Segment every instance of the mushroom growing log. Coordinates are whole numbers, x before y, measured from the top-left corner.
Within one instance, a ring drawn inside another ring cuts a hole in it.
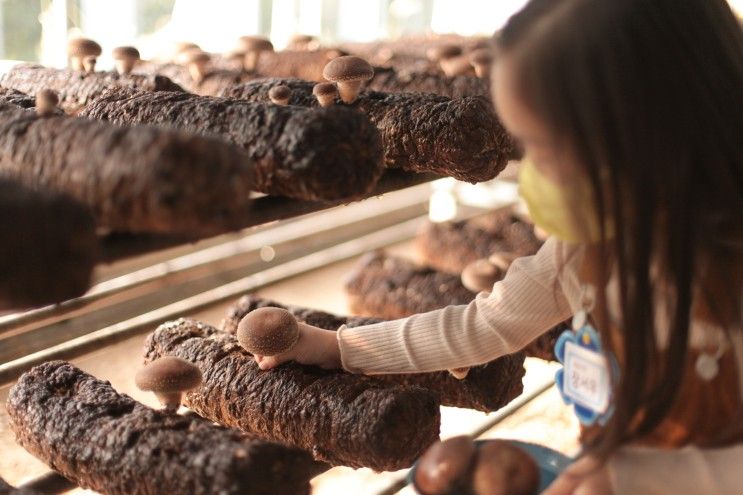
[[[415,314],[424,313],[453,305],[466,305],[473,301],[477,295],[464,286],[459,275],[442,272],[429,267],[419,266],[402,258],[389,256],[380,250],[362,257],[347,281],[345,287],[351,310],[354,314],[391,320],[403,318]],[[554,344],[561,333],[570,326],[562,322],[539,337],[522,350],[529,356],[554,361]]]
[[[455,98],[460,98],[468,96],[480,96],[490,100],[490,85],[488,79],[465,75],[457,75],[450,77],[442,74],[423,71],[399,70],[375,67],[375,73],[373,77],[367,84],[367,88],[371,90],[393,93],[402,93],[413,92],[428,93]]]
[[[391,384],[402,384],[422,387],[436,394],[442,405],[454,407],[469,408],[488,412],[498,410],[518,395],[523,389],[521,381],[524,373],[523,363],[525,355],[517,353],[471,369],[464,379],[457,379],[445,371],[426,373],[387,375],[376,375],[369,377]],[[385,321],[377,318],[339,316],[317,310],[295,306],[288,306],[253,295],[246,295],[229,307],[226,316],[222,321],[222,330],[235,334],[239,324],[246,316],[268,308],[282,308],[289,312],[298,320],[304,323],[328,330],[336,330],[342,325],[356,327]]]
[[[425,264],[439,270],[460,275],[468,264],[482,258],[489,258],[492,254],[506,252],[521,256],[534,255],[543,244],[534,234],[532,224],[526,221],[511,208],[503,208],[464,220],[444,222],[428,222],[423,225],[416,237],[415,244],[418,255]]]
[[[241,150],[219,140],[145,126],[123,127],[93,120],[60,116],[41,117],[34,112],[8,104],[0,105],[0,176],[12,178],[29,186],[61,191],[68,194],[90,208],[100,228],[115,231],[137,232],[218,233],[240,227],[248,214],[253,171],[249,160]]]
[[[64,69],[55,69],[32,64],[19,64],[0,77],[0,86],[17,90],[32,95],[43,89],[50,89],[58,92],[61,108],[70,114],[76,114],[86,105],[111,88],[133,88],[145,91],[166,91],[183,92],[182,88],[166,77],[158,75],[153,76],[133,73],[121,74],[115,71],[107,72],[87,72]]]
[[[162,325],[148,337],[145,347],[145,360],[149,361],[168,355],[186,359],[200,368],[205,381],[200,387],[184,395],[184,404],[205,418],[255,435],[263,439],[311,451],[316,459],[335,465],[371,468],[375,470],[395,470],[407,467],[431,444],[438,439],[440,418],[439,404],[434,395],[423,388],[384,384],[371,378],[290,363],[269,371],[261,371],[252,356],[239,345],[236,337],[199,322],[181,319]]]
[[[367,116],[378,129],[382,137],[386,167],[421,172],[432,172],[447,175],[469,182],[478,182],[492,179],[505,167],[509,159],[517,154],[513,142],[494,113],[490,102],[482,98],[474,97],[455,99],[428,94],[400,94],[364,91],[350,104],[342,105],[338,99],[336,107],[345,106],[359,110]],[[313,90],[317,86],[310,82],[293,79],[263,79],[232,86],[224,92],[222,96],[254,102],[269,102],[271,89],[280,86],[287,86],[291,91],[289,105],[308,107],[322,106]]]
[[[38,306],[60,302],[83,294],[89,287],[98,247],[93,219],[88,209],[67,196],[49,191],[35,191],[10,180],[0,178],[0,232],[4,232],[0,247],[0,310]]]
[[[263,193],[309,200],[346,201],[361,198],[371,191],[383,171],[381,142],[378,130],[362,115],[348,108],[309,109],[292,106],[282,106],[171,92],[142,92],[117,90],[108,92],[87,107],[81,115],[122,125],[137,124],[149,124],[201,134],[219,137],[243,148],[255,164],[255,189]]]
[[[56,361],[37,366],[24,374],[10,390],[7,405],[9,423],[18,443],[53,469],[81,486],[109,495],[200,494],[222,494],[289,495],[310,493],[309,479],[326,469],[326,465],[314,461],[308,453],[296,449],[262,441],[216,425],[197,416],[168,414],[151,409],[114,390],[109,383],[99,380],[68,363]]]

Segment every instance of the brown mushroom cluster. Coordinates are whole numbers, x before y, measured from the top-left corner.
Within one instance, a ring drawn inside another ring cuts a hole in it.
[[[420,458],[415,470],[414,483],[419,494],[426,495],[452,495],[465,493],[476,495],[534,495],[537,491],[539,483],[539,472],[536,463],[526,452],[506,441],[498,440],[485,441],[477,446],[469,436],[458,436],[433,444]]]

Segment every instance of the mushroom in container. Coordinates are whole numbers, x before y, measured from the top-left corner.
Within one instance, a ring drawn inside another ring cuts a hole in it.
[[[97,57],[101,55],[102,49],[100,45],[93,40],[85,38],[73,38],[68,43],[68,52],[73,70],[84,70],[87,72],[93,72],[96,64]]]
[[[323,70],[323,77],[327,80],[336,83],[342,101],[348,104],[353,103],[359,95],[362,83],[368,81],[373,77],[374,73],[373,67],[364,59],[354,56],[342,56],[334,59],[327,63]]]
[[[418,492],[427,495],[447,495],[454,492],[465,484],[469,473],[473,467],[476,450],[473,440],[467,436],[457,436],[433,444],[421,457],[416,466],[414,480]]]
[[[238,324],[237,339],[241,346],[253,355],[274,356],[291,350],[299,339],[299,324],[295,317],[288,311],[280,308],[267,307],[257,309],[247,314]]]
[[[163,406],[166,412],[175,413],[181,405],[182,394],[198,387],[202,382],[202,374],[198,367],[182,359],[170,356],[166,356],[153,361],[138,371],[135,377],[135,382],[138,388],[144,391],[151,391],[155,394]]]

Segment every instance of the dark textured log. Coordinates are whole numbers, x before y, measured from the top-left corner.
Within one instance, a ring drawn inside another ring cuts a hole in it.
[[[325,469],[325,465],[315,462],[307,452],[248,437],[238,432],[220,427],[194,415],[185,416],[153,410],[114,390],[108,382],[101,381],[66,362],[54,361],[37,366],[22,376],[10,392],[7,404],[9,423],[18,443],[59,473],[82,486],[109,495],[214,494],[310,494],[309,479]]]
[[[98,254],[98,244],[92,215],[86,207],[66,196],[48,191],[35,191],[10,180],[0,178],[0,230],[3,234],[0,246],[0,310],[46,305],[59,302],[82,295],[89,287],[92,273]]]
[[[4,481],[4,480],[0,478],[0,495],[42,495],[38,492],[33,490],[19,488],[15,488]]]
[[[12,104],[27,109],[35,107],[35,98],[19,91],[9,88],[0,87],[0,102]]]
[[[429,222],[423,225],[415,241],[417,251],[424,264],[449,273],[460,274],[468,264],[478,259],[486,258],[495,253],[512,253],[519,256],[528,256],[536,253],[543,243],[533,234],[533,226],[525,221],[510,208],[497,210],[465,220],[439,223]]]
[[[468,304],[475,299],[476,293],[470,291],[463,286],[459,275],[451,274],[428,267],[420,266],[401,258],[388,256],[383,251],[377,251],[362,257],[347,281],[345,286],[352,313],[367,317],[374,317],[391,320],[436,310],[447,306]],[[526,356],[554,360],[554,344],[557,338],[568,326],[564,323],[555,327],[539,337],[523,349]]]
[[[442,74],[433,73],[426,71],[404,70],[398,70],[390,68],[375,68],[374,77],[367,83],[367,88],[372,90],[393,93],[418,92],[435,94],[452,98],[460,98],[468,96],[480,96],[490,100],[490,86],[488,80],[464,75],[449,77]]]
[[[208,71],[200,81],[195,81],[186,66],[174,63],[161,63],[145,62],[138,65],[133,72],[144,74],[166,76],[190,92],[206,96],[218,96],[228,87],[234,84],[267,77],[296,78],[309,81],[323,81],[322,72],[328,61],[346,53],[339,50],[326,48],[315,50],[285,50],[274,52],[262,52],[258,60],[257,70],[250,72],[242,70],[242,65],[213,53],[210,64],[212,70]]]
[[[254,434],[263,439],[310,450],[317,459],[331,464],[355,467],[369,467],[375,470],[395,470],[410,466],[425,449],[438,438],[440,418],[439,405],[434,395],[425,389],[385,384],[367,377],[288,363],[270,371],[261,371],[250,354],[239,346],[235,337],[210,326],[190,320],[182,319],[162,325],[149,337],[145,345],[145,359],[150,361],[164,355],[178,356],[195,364],[202,370],[204,384],[185,395],[184,403],[203,417]]]
[[[25,184],[64,192],[90,207],[100,227],[114,231],[215,233],[237,228],[243,223],[248,211],[253,171],[249,160],[241,150],[219,140],[143,126],[135,127],[122,127],[99,121],[61,116],[39,117],[36,113],[7,104],[0,106],[0,175],[16,179]]]
[[[87,107],[82,115],[119,124],[154,124],[164,127],[219,137],[243,148],[255,164],[255,189],[265,193],[302,199],[334,201],[358,199],[370,192],[383,171],[383,153],[379,132],[363,115],[346,108],[313,109],[238,101],[224,98],[204,97],[184,93],[160,92],[110,91]]]
[[[130,74],[122,75],[114,71],[89,73],[67,69],[56,69],[30,64],[21,64],[14,67],[0,78],[0,86],[14,89],[33,96],[42,89],[51,89],[58,93],[61,107],[68,113],[75,114],[83,107],[106,91],[112,88],[133,88],[146,91],[184,91],[181,87],[166,77],[159,75]]]
[[[492,179],[503,169],[514,152],[514,143],[495,115],[489,101],[478,97],[454,99],[428,94],[400,94],[363,91],[350,107],[365,113],[381,133],[385,154],[385,163],[387,167],[419,172],[432,172],[450,176],[469,182],[478,182]],[[317,107],[318,103],[312,92],[314,83],[294,79],[262,79],[229,87],[223,92],[223,96],[256,102],[270,103],[269,92],[273,87],[281,85],[289,87],[293,91],[288,104],[309,107]],[[342,106],[339,98],[336,106]]]
[[[385,382],[417,386],[428,389],[437,395],[442,405],[475,409],[487,412],[498,410],[522,392],[523,388],[521,380],[525,371],[523,367],[524,355],[517,353],[471,369],[464,379],[458,380],[446,371],[430,373],[386,375],[378,375],[371,377]],[[339,316],[317,310],[294,306],[288,306],[253,295],[246,295],[229,307],[226,317],[222,322],[222,329],[234,335],[241,319],[250,312],[261,307],[280,307],[288,310],[299,320],[311,325],[329,330],[336,330],[342,325],[356,327],[380,322],[384,320],[376,318]]]

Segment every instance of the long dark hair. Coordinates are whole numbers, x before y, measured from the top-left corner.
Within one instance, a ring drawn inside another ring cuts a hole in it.
[[[588,445],[588,451],[604,458],[620,445],[653,432],[666,417],[679,392],[687,359],[692,306],[702,298],[726,333],[739,331],[741,325],[743,214],[743,32],[725,0],[532,0],[521,12],[513,16],[495,40],[500,55],[512,58],[524,101],[557,137],[572,146],[594,189],[598,215],[613,219],[615,234],[602,243],[615,261],[618,273],[621,343],[613,346],[607,327],[601,329],[606,345],[617,354],[623,369],[615,393],[615,413],[595,441]],[[660,303],[665,306],[670,330],[666,348],[661,349],[656,340],[654,319]]]

